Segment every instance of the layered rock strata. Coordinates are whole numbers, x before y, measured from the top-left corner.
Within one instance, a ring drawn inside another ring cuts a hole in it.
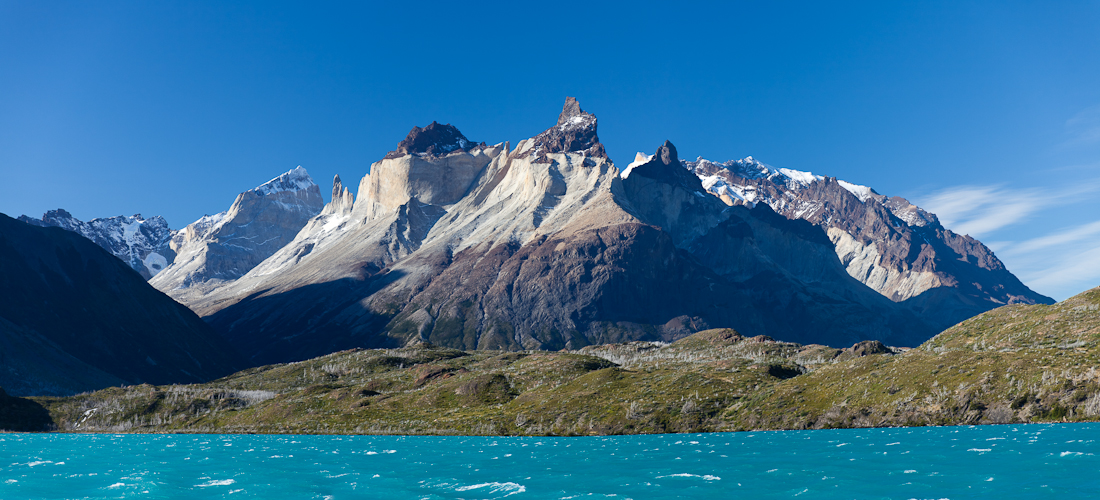
[[[970,236],[957,234],[942,226],[936,216],[900,197],[886,197],[868,187],[806,172],[773,168],[749,157],[742,160],[716,163],[701,159],[681,162],[687,170],[699,177],[708,191],[729,205],[755,206],[763,203],[787,218],[806,220],[822,228],[828,236],[838,256],[850,275],[892,301],[903,303],[919,314],[942,318],[938,323],[945,327],[999,305],[1053,303],[1053,299],[1034,292],[1020,282],[986,246]]]

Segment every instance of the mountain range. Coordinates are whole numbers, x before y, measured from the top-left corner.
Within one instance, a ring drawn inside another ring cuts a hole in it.
[[[770,167],[751,158],[723,163],[682,160],[669,141],[620,170],[608,156],[597,135],[597,119],[569,97],[553,127],[517,144],[475,142],[448,123],[416,127],[361,178],[355,196],[336,175],[328,205],[304,169],[298,168],[238,196],[228,211],[205,217],[157,242],[167,265],[149,274],[151,284],[193,310],[253,365],[301,360],[353,347],[393,347],[425,343],[461,349],[556,350],[636,340],[672,341],[711,327],[731,327],[748,336],[764,335],[792,342],[846,346],[866,339],[898,346],[915,346],[963,319],[1004,304],[1054,302],[1028,289],[979,241],[944,228],[935,216],[901,198],[882,196],[870,188],[804,172]]]
[[[237,278],[174,279],[176,262],[151,283],[196,311],[254,363],[293,361],[352,347],[388,347],[423,342],[464,349],[558,349],[634,340],[671,340],[717,325],[796,342],[846,345],[871,338],[895,345],[916,345],[962,319],[1005,303],[1051,303],[1050,299],[1026,289],[980,242],[945,230],[932,215],[899,198],[891,198],[835,179],[768,167],[750,160],[721,164],[682,161],[669,141],[620,171],[599,141],[597,119],[570,97],[554,125],[529,140],[491,145],[467,139],[456,127],[434,123],[414,130],[361,178],[356,197],[335,178],[331,201],[286,244]]]

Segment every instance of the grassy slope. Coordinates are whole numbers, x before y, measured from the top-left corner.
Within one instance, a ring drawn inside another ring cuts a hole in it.
[[[1096,420],[1100,412],[1100,290],[1096,288],[1054,305],[1008,306],[993,310],[960,323],[901,356],[874,356],[828,366],[811,374],[782,382],[723,414],[737,428],[803,428],[904,425],[937,425],[1076,420]]]
[[[915,349],[899,354],[877,354],[872,342],[844,350],[779,342],[763,338],[744,339],[731,330],[707,330],[667,346],[642,342],[590,347],[574,352],[470,352],[427,346],[387,350],[352,350],[297,363],[253,368],[207,384],[116,388],[65,398],[33,398],[48,411],[57,429],[67,431],[468,434],[543,434],[566,435],[1050,421],[1098,419],[1100,409],[1100,287],[1053,306],[1006,306],[963,322]]]

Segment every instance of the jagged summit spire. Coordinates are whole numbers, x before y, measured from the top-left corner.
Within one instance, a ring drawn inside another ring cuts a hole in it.
[[[342,181],[339,174],[335,174],[333,179],[332,198],[333,200],[337,199],[341,194],[343,189],[342,185]]]
[[[626,179],[636,175],[656,180],[660,182],[676,185],[695,191],[704,191],[700,179],[686,170],[680,162],[676,148],[670,141],[666,140],[656,151],[653,155],[645,155],[639,152],[635,161],[628,166],[621,174],[622,178]]]
[[[545,131],[531,139],[530,147],[524,149],[523,155],[536,155],[539,161],[549,161],[545,155],[552,153],[583,153],[588,156],[606,158],[606,152],[597,135],[597,120],[595,115],[582,110],[575,97],[567,97],[555,126]]]
[[[444,125],[435,121],[423,128],[414,126],[405,139],[400,142],[395,150],[386,155],[386,158],[397,158],[410,154],[436,156],[445,155],[460,149],[467,151],[479,145],[469,140],[456,128],[449,124]]]
[[[332,189],[331,202],[324,207],[322,214],[342,213],[346,211],[350,211],[353,207],[354,199],[354,195],[350,193],[349,189],[343,186],[340,176],[338,174],[334,176]]]
[[[567,123],[574,117],[578,117],[584,115],[590,115],[581,109],[577,100],[573,97],[567,97],[557,122],[557,127]]]
[[[666,140],[658,149],[655,156],[661,163],[667,166],[672,165],[678,168],[682,168],[679,161],[676,148],[670,141]]]

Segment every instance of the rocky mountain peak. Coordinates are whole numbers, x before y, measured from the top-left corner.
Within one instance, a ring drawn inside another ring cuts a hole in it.
[[[478,145],[468,139],[455,127],[449,124],[444,125],[434,121],[424,128],[414,126],[405,139],[400,142],[397,148],[386,155],[386,159],[398,158],[410,154],[434,156],[442,156],[458,150],[468,151]]]
[[[50,210],[45,213],[41,219],[44,222],[50,221],[65,220],[71,219],[74,217],[70,213],[63,209],[59,209],[54,210]]]
[[[350,211],[353,207],[354,197],[347,188],[342,186],[342,181],[339,175],[334,175],[331,201],[322,211],[323,214],[329,214]]]
[[[237,279],[291,240],[309,220],[320,213],[325,205],[320,189],[303,167],[299,166],[253,189],[240,193],[227,211],[203,217],[179,231],[171,239],[171,248],[179,257],[149,282],[162,291],[206,286],[207,282]]]
[[[268,195],[285,191],[298,191],[307,190],[316,185],[304,167],[299,166],[253,189],[254,192],[261,195]]]
[[[675,166],[679,167],[679,162],[676,149],[674,145],[670,141],[666,140],[658,149],[655,155],[661,162],[663,164],[667,166]]]
[[[561,113],[555,126],[532,138],[529,143],[519,154],[537,156],[537,162],[548,162],[546,155],[552,153],[583,153],[588,156],[607,157],[604,147],[599,141],[597,133],[597,120],[595,115],[583,111],[574,97],[567,97]]]
[[[592,116],[581,109],[577,100],[573,97],[567,97],[557,122],[557,126],[565,125],[573,122],[573,118],[578,117],[583,120],[585,117],[584,115]]]
[[[704,191],[701,180],[681,166],[675,146],[667,139],[656,151],[653,155],[638,154],[635,161],[629,165],[627,169],[622,172],[621,176],[625,179],[633,175],[638,175],[661,182],[688,189],[690,191]]]
[[[341,192],[343,188],[342,185],[342,181],[339,174],[334,175],[332,193],[332,199],[335,199],[340,196]]]

